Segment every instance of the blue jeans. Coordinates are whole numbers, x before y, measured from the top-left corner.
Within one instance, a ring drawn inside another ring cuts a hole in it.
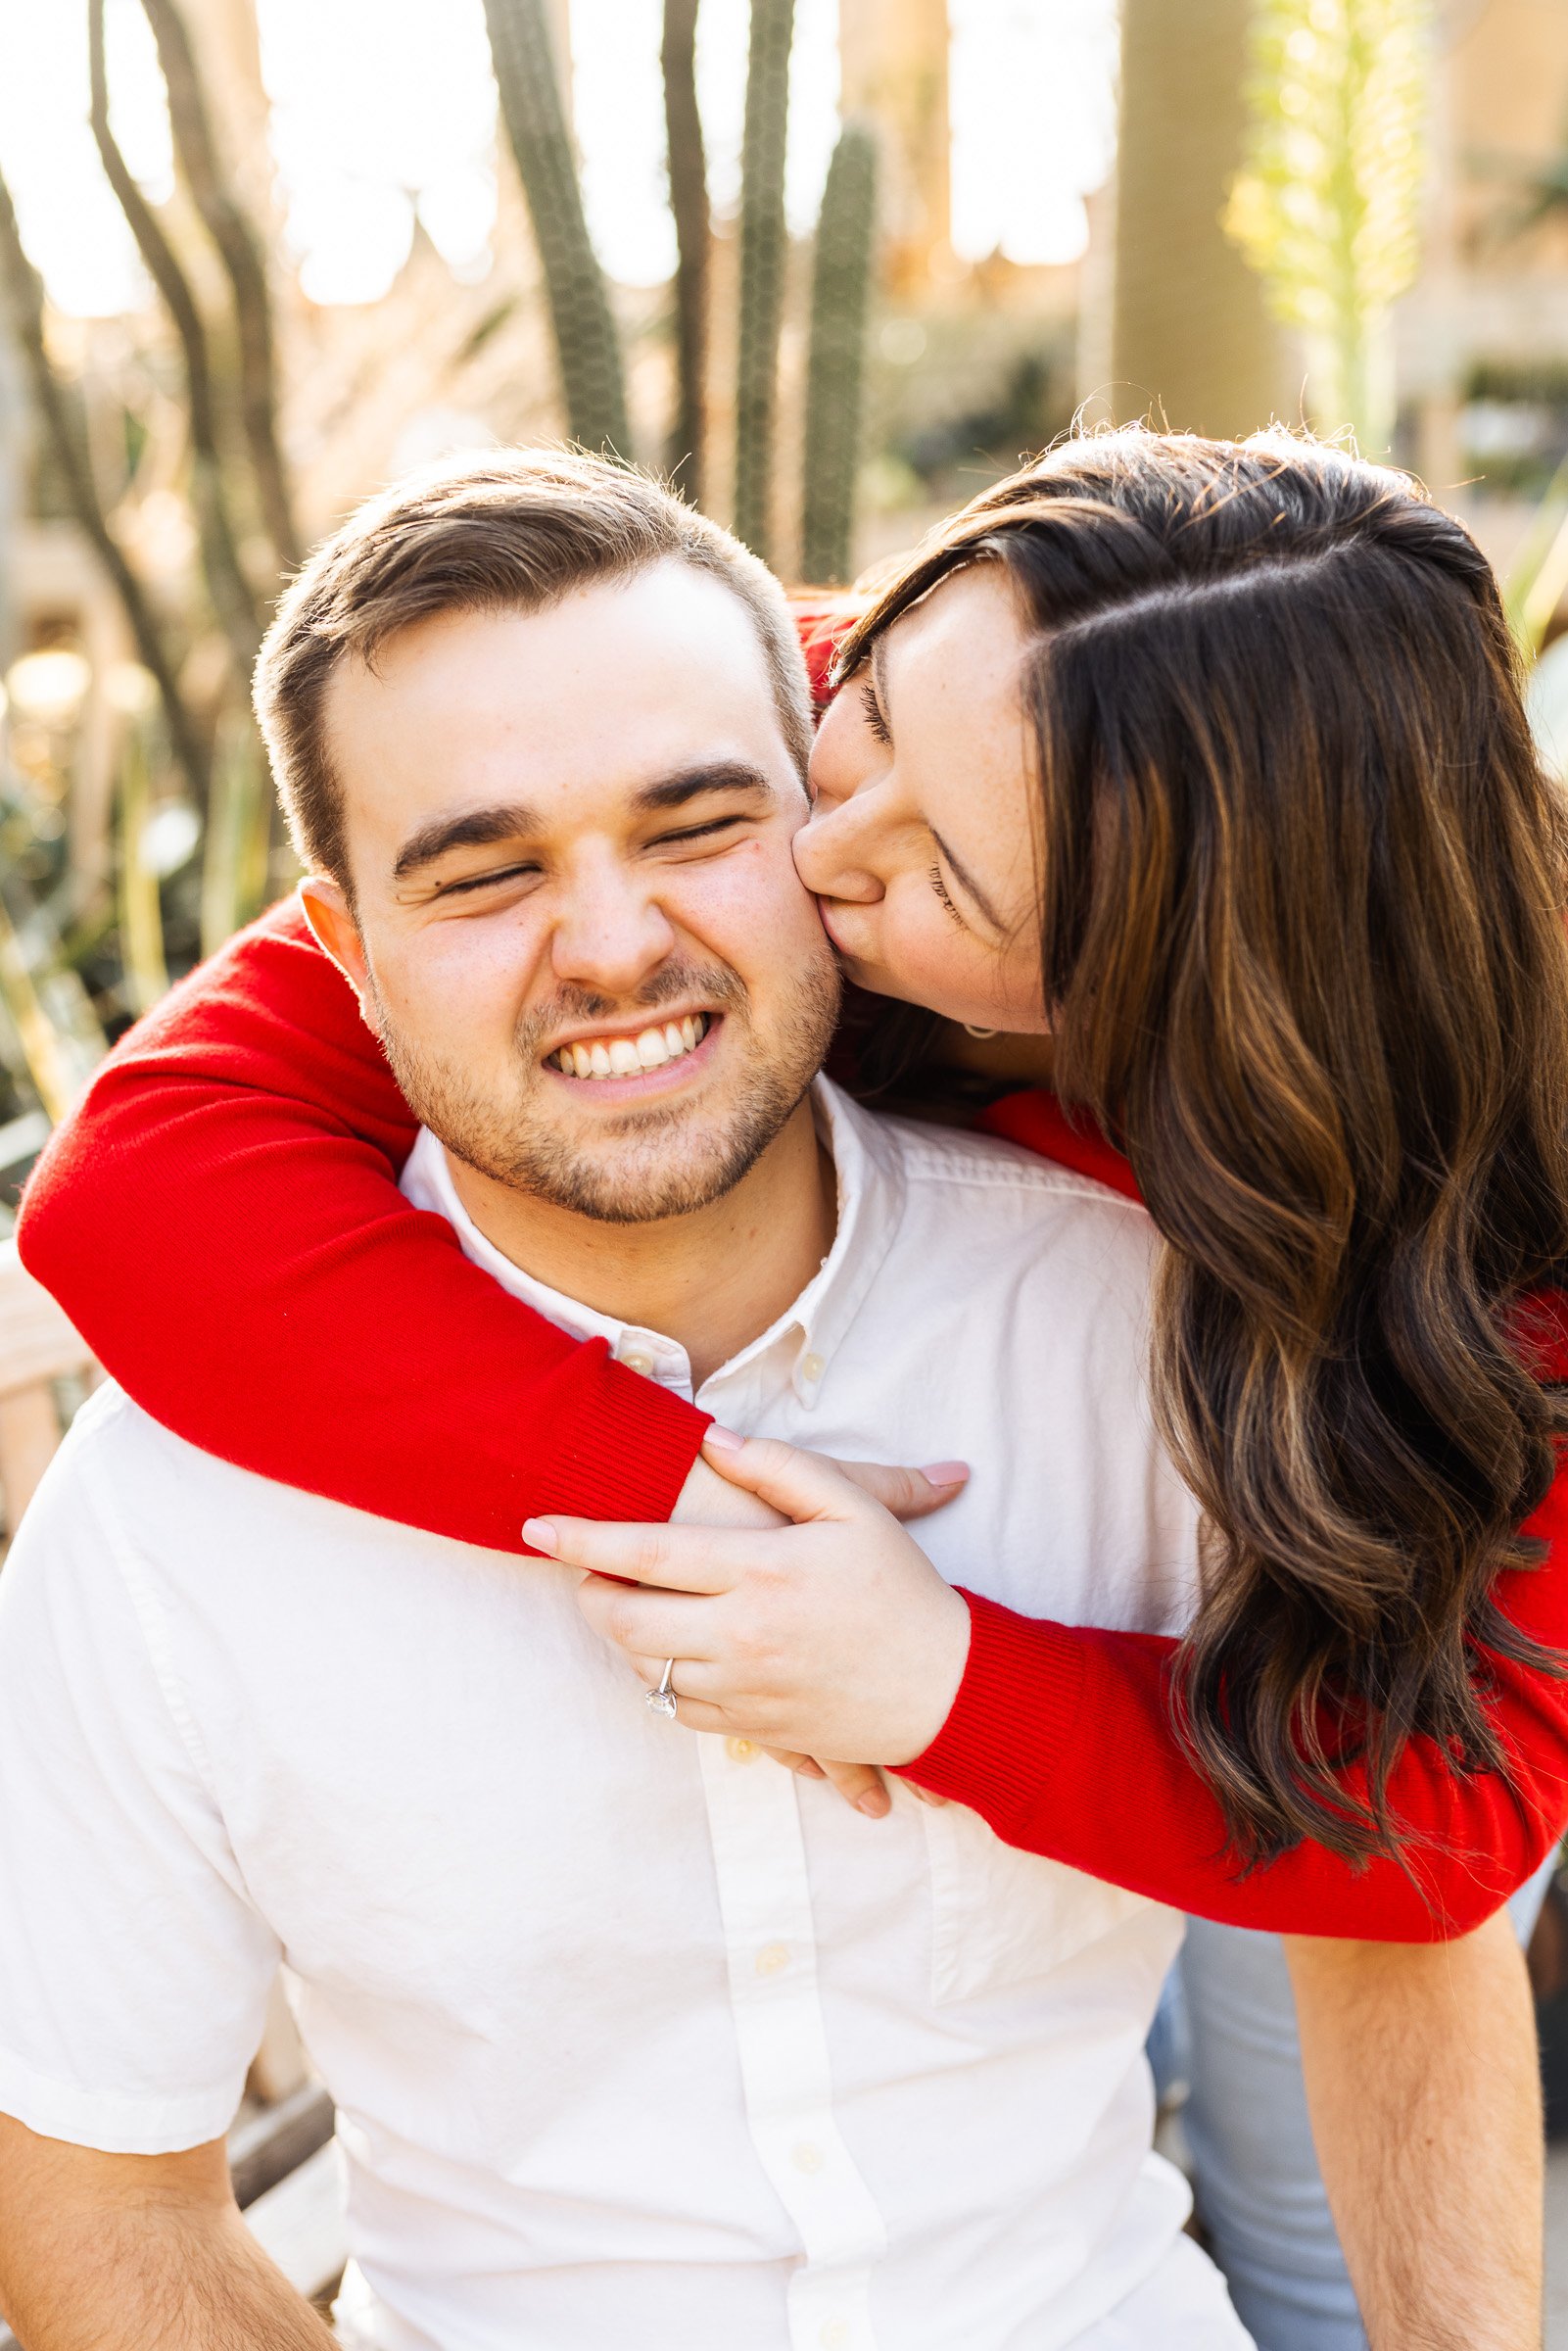
[[[1277,1937],[1190,1919],[1182,1954],[1170,1974],[1148,2050],[1161,2092],[1178,2079],[1190,2085],[1182,2118],[1192,2154],[1197,2206],[1239,2315],[1260,2351],[1367,2351],[1367,2343],[1327,2203],[1310,2135],[1292,1994],[1282,1944]],[[1508,1905],[1522,1943],[1529,1939],[1557,1856],[1553,1854]]]

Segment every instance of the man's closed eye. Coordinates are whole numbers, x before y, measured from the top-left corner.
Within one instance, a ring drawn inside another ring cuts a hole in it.
[[[736,814],[711,820],[701,825],[659,835],[650,845],[656,848],[687,845],[716,840],[727,834],[732,834],[748,819]]]
[[[534,862],[522,862],[443,884],[439,886],[436,895],[443,896],[471,893],[511,881],[537,876],[543,870]]]

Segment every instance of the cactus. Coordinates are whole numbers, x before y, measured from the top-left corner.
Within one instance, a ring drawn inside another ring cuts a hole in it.
[[[159,876],[147,853],[149,827],[153,811],[153,784],[145,726],[134,723],[127,736],[120,766],[119,817],[119,924],[122,985],[131,1008],[139,1018],[167,991],[168,984]]]
[[[739,252],[740,275],[736,398],[736,444],[734,524],[736,535],[764,560],[768,557],[771,529],[778,356],[787,256],[784,193],[789,66],[793,32],[794,0],[752,0],[742,153]]]
[[[1415,275],[1433,21],[1432,0],[1257,0],[1248,163],[1232,188],[1225,229],[1263,279],[1269,306],[1281,320],[1304,331],[1309,351],[1308,405],[1318,429],[1332,433],[1349,423],[1369,454],[1386,449],[1394,422],[1390,308]]]
[[[485,0],[485,12],[501,109],[528,203],[545,276],[569,432],[585,448],[631,455],[623,360],[603,277],[588,231],[574,155],[542,0]]]
[[[693,505],[702,504],[705,485],[707,324],[710,221],[704,142],[695,83],[695,36],[699,0],[664,0],[661,63],[664,92],[670,200],[677,232],[679,258],[676,277],[677,405],[667,456],[669,472]]]
[[[839,584],[850,576],[856,488],[864,419],[864,355],[874,252],[878,160],[875,139],[868,128],[852,123],[842,129],[831,162],[817,228],[807,389],[802,558],[805,579],[825,585]]]

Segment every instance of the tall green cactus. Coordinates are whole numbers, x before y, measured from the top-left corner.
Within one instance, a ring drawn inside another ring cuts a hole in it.
[[[670,201],[679,242],[676,277],[677,406],[668,448],[668,469],[690,504],[701,506],[705,492],[707,412],[706,394],[709,256],[711,232],[704,140],[695,80],[695,38],[699,0],[664,0],[661,63],[664,93]]]
[[[736,535],[766,561],[770,552],[778,359],[788,246],[784,203],[789,68],[795,0],[752,0],[742,153],[739,252],[740,269],[736,398],[736,444],[734,524]]]
[[[871,130],[851,122],[841,131],[830,167],[817,229],[806,405],[802,566],[806,580],[825,585],[840,584],[851,576],[856,489],[864,425],[864,360],[875,236],[878,154]]]
[[[485,0],[485,12],[501,108],[531,214],[546,286],[568,425],[572,437],[591,450],[608,449],[626,457],[631,453],[623,360],[603,277],[591,240],[543,0]]]
[[[1308,351],[1307,404],[1317,428],[1331,433],[1350,423],[1367,455],[1385,451],[1395,423],[1390,307],[1413,279],[1419,261],[1419,216],[1434,23],[1433,0],[1256,0],[1248,164],[1233,185],[1225,228],[1263,279],[1270,307],[1281,320],[1304,331]]]

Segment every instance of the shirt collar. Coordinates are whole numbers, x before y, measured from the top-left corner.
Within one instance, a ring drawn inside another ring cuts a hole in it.
[[[903,1211],[904,1177],[899,1156],[888,1149],[875,1120],[824,1077],[811,1089],[817,1129],[834,1164],[837,1194],[837,1226],[833,1243],[817,1273],[784,1314],[711,1376],[708,1386],[724,1381],[781,1344],[790,1347],[792,1386],[803,1404],[813,1404],[832,1361],[884,1260]],[[691,1393],[690,1368],[685,1350],[666,1335],[599,1313],[542,1282],[501,1253],[477,1227],[458,1197],[445,1149],[434,1134],[422,1128],[402,1176],[402,1189],[414,1206],[445,1217],[466,1256],[505,1289],[570,1334],[584,1339],[602,1338],[620,1361],[671,1387]]]

